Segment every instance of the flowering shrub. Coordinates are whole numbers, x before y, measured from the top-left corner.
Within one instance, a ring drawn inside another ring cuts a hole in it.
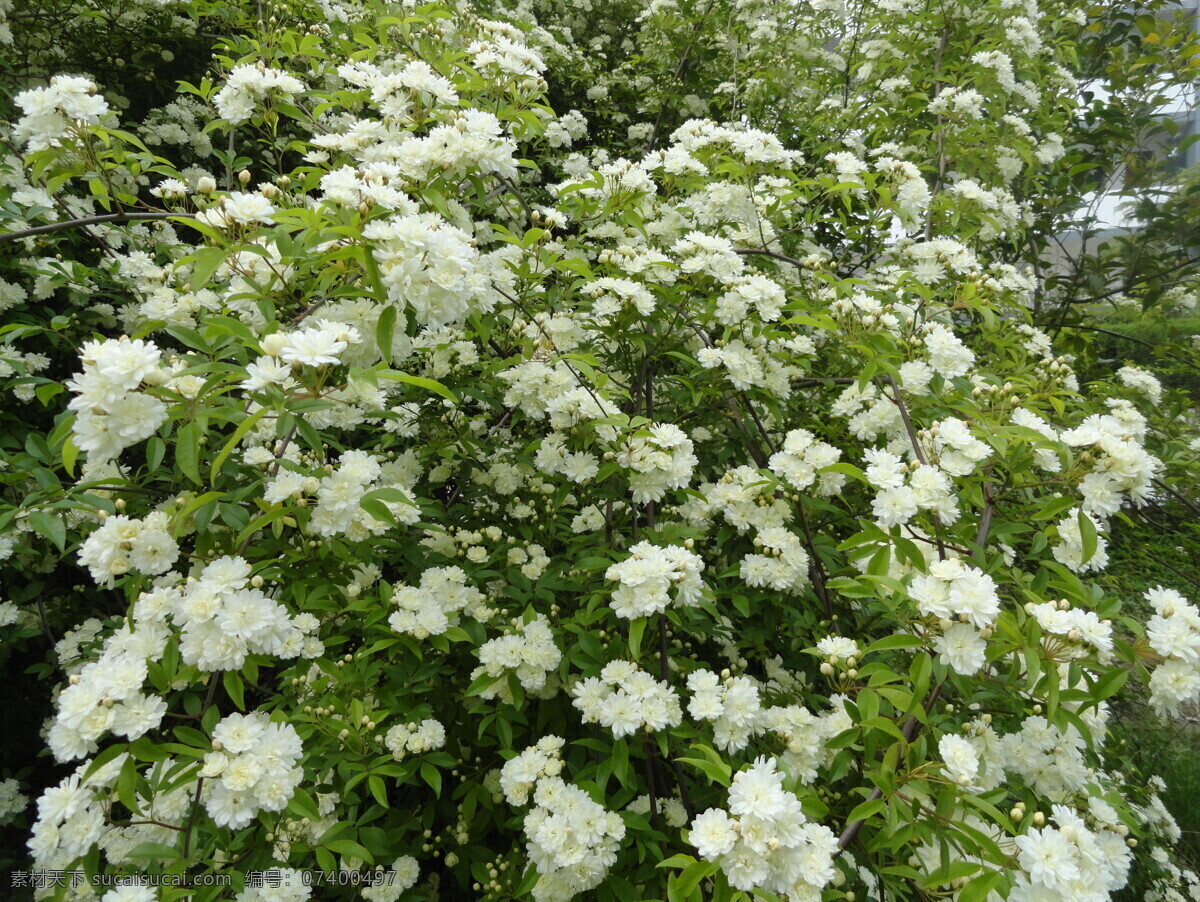
[[[551,109],[546,59],[579,62],[550,6],[545,27],[466,6],[321,2],[302,28],[275,27],[225,42],[213,77],[183,88],[201,114],[184,131],[197,162],[152,151],[82,75],[18,94],[3,214],[18,255],[1,297],[14,314],[3,346],[14,404],[40,402],[53,419],[6,452],[17,497],[0,511],[7,591],[21,572],[77,567],[95,615],[56,642],[54,710],[43,737],[62,778],[40,795],[27,842],[34,866],[97,875],[227,873],[238,901],[321,898],[772,899],[954,895],[960,900],[1105,898],[1124,887],[1141,850],[1164,898],[1195,876],[1170,861],[1177,828],[1145,776],[1124,770],[1108,739],[1111,699],[1142,681],[1164,715],[1200,697],[1200,612],[1173,588],[1152,590],[1148,623],[1087,579],[1106,565],[1106,538],[1166,474],[1146,419],[1164,398],[1153,374],[1129,368],[1087,385],[1033,317],[1047,284],[1007,252],[1038,233],[1031,192],[1057,171],[1075,110],[1064,29],[1087,27],[1086,14],[1001,5],[941,22],[934,87],[883,77],[861,133],[838,135],[816,156],[791,146],[786,109],[776,136],[735,115],[716,122],[698,99],[672,128],[660,110],[605,147],[606,112],[593,145],[585,111]],[[5,604],[4,619],[36,637],[47,623],[36,588]],[[785,42],[780,14],[750,3],[739,14],[770,47]],[[221,888],[144,888],[103,899],[223,899]],[[860,77],[904,52],[904,24],[871,43]],[[312,874],[375,870],[389,879],[315,889]],[[837,32],[841,8],[821,2],[803,15],[817,35]],[[1006,49],[951,54],[986,25]],[[815,38],[799,56],[839,72],[835,53]],[[91,245],[72,259],[50,253],[73,232]],[[888,97],[911,106],[911,118],[884,119]],[[38,304],[61,294],[75,307],[50,316]],[[937,144],[932,166],[909,141]],[[44,340],[59,358],[17,348]],[[90,899],[88,883],[58,895]],[[245,877],[275,868],[266,887]]]

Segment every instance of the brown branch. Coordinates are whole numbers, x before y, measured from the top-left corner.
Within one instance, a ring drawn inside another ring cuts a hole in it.
[[[734,252],[741,255],[760,255],[788,263],[798,268],[806,268],[802,261],[784,254],[767,249],[763,247],[757,248],[735,248]]]
[[[1153,343],[1118,332],[1094,326],[1079,324],[1062,324],[1060,328],[1067,328],[1095,332],[1124,340],[1156,351],[1159,346]],[[1172,354],[1163,354],[1162,356],[1195,370],[1200,371],[1200,366]]]
[[[37,235],[97,224],[108,223],[116,224],[139,220],[158,220],[174,218],[195,218],[195,214],[182,212],[147,212],[127,211],[122,213],[105,214],[42,225],[0,235],[0,242],[13,241]]]
[[[838,850],[844,850],[854,841],[866,821],[864,817],[847,824],[838,841]],[[905,742],[910,745],[919,734],[922,726],[921,721],[911,714],[901,729],[901,733]],[[924,705],[925,712],[930,712],[940,696],[944,683],[939,683],[933,690]],[[882,798],[882,790],[876,786],[865,801],[869,802]]]
[[[190,812],[187,827],[183,830],[184,838],[183,859],[189,859],[192,834],[199,812],[199,801],[205,777],[200,776],[197,781],[190,805]],[[215,673],[210,673],[208,689],[201,711],[201,719],[212,703],[218,681]]]

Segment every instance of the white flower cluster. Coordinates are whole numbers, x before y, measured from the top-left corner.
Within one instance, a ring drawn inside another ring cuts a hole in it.
[[[584,284],[579,291],[582,296],[592,298],[592,315],[601,324],[607,324],[610,318],[627,308],[632,308],[643,316],[649,316],[656,308],[655,296],[642,284],[628,279],[606,277]]]
[[[678,696],[668,683],[656,680],[652,675],[639,669],[635,663],[618,660],[605,665],[599,678],[589,677],[578,682],[571,690],[576,708],[581,712],[583,723],[598,723],[612,730],[615,739],[631,735],[643,728],[649,731],[659,731],[681,724],[682,714]]]
[[[524,823],[529,855],[540,876],[532,892],[536,902],[564,902],[599,885],[616,859],[620,841],[624,838],[625,826],[619,815],[607,811],[579,788],[560,779],[562,764],[560,754],[564,741],[557,736],[546,736],[507,762],[501,770],[500,784],[509,803],[515,806],[527,805],[531,791],[535,807],[526,817]]]
[[[165,512],[155,511],[140,520],[121,515],[104,517],[103,524],[86,539],[79,552],[80,563],[88,567],[91,575],[97,584],[111,587],[116,577],[135,569],[144,574],[153,575],[164,573],[172,567],[178,558],[180,549],[170,530],[170,518]]]
[[[693,696],[688,705],[689,714],[696,719],[713,722],[714,744],[727,752],[738,751],[746,747],[751,737],[760,730],[763,711],[761,704],[758,684],[752,679],[742,676],[729,676],[724,681],[715,673],[703,669],[692,672],[687,679],[687,685]]]
[[[274,333],[263,340],[264,357],[259,357],[258,364],[262,369],[261,374],[251,371],[249,365],[247,371],[253,376],[257,376],[265,383],[284,384],[287,378],[280,374],[295,365],[310,366],[335,365],[341,362],[341,357],[349,347],[360,343],[362,339],[357,329],[345,323],[318,318],[311,324],[292,332]]]
[[[305,91],[305,86],[300,80],[281,70],[266,67],[261,64],[255,65],[247,64],[234,67],[224,85],[212,99],[221,117],[234,124],[249,120],[253,116],[257,103],[265,98],[273,96],[271,92],[276,91],[286,102]]]
[[[1093,470],[1082,481],[1079,488],[1084,497],[1083,510],[1107,517],[1119,511],[1124,495],[1139,505],[1148,497],[1155,475],[1162,469],[1162,463],[1142,446],[1148,428],[1145,419],[1127,400],[1111,399],[1106,402],[1110,410],[1110,414],[1094,414],[1088,417],[1076,428],[1062,432],[1061,439],[1070,446],[1089,449],[1094,458]]]
[[[743,466],[726,472],[715,482],[701,484],[698,489],[702,498],[691,496],[680,506],[680,512],[692,524],[699,527],[709,527],[713,518],[719,516],[741,533],[754,529],[758,531],[775,527],[781,527],[793,517],[794,513],[791,503],[775,495],[776,484],[753,467]]]
[[[641,504],[660,501],[668,490],[686,488],[691,481],[693,469],[697,463],[693,442],[683,430],[672,424],[657,424],[649,428],[647,435],[636,435],[623,440],[615,453],[615,460],[621,467],[635,471],[630,478],[630,490],[634,503]]]
[[[703,347],[696,352],[696,361],[706,369],[723,368],[731,384],[740,391],[757,387],[783,399],[791,397],[791,379],[802,377],[804,370],[796,365],[802,357],[812,354],[815,349],[812,340],[803,335],[784,339],[769,339],[761,335],[745,334],[743,338],[720,339],[718,345]]]
[[[813,489],[816,494],[822,497],[829,497],[840,493],[846,480],[845,474],[836,472],[821,472],[826,468],[839,462],[841,455],[841,450],[825,442],[816,440],[812,433],[802,429],[788,431],[780,450],[771,456],[768,462],[771,471],[797,489]]]
[[[1011,421],[1013,425],[1028,429],[1038,433],[1050,442],[1058,443],[1060,434],[1041,417],[1025,408],[1017,408],[1012,412]],[[1047,472],[1054,473],[1061,472],[1062,462],[1055,448],[1038,447],[1034,451],[1034,463],[1041,469]]]
[[[804,162],[800,151],[788,150],[774,134],[755,129],[723,126],[709,119],[693,118],[680,125],[671,136],[671,143],[690,154],[705,155],[709,151],[734,155],[749,163],[772,163],[790,169],[793,162]]]
[[[577,110],[570,110],[547,125],[545,136],[550,147],[570,147],[573,141],[586,137],[588,125],[586,117]]]
[[[776,770],[776,760],[759,757],[751,767],[736,774],[729,791],[728,811],[711,807],[693,820],[688,840],[705,860],[718,862],[731,886],[746,892],[765,890],[790,899],[807,901],[821,899],[821,891],[835,876],[833,857],[838,850],[836,836],[825,826],[808,822],[798,798],[783,787],[784,775]]]
[[[234,713],[223,718],[213,729],[214,751],[206,755],[201,774],[207,778],[216,778],[211,792],[203,797],[206,810],[218,825],[238,829],[247,826],[259,810],[281,812],[287,805],[304,775],[303,767],[296,766],[302,752],[302,742],[291,724],[271,722],[265,714],[256,711],[245,715]]]
[[[460,567],[452,566],[428,569],[422,574],[419,587],[396,585],[391,599],[400,609],[390,615],[389,624],[396,631],[410,634],[419,639],[432,635],[440,635],[459,622],[459,614],[464,611],[476,620],[487,620],[490,612],[485,605],[486,598],[482,592],[467,584],[467,575]]]
[[[991,576],[955,557],[948,558],[931,563],[928,575],[919,575],[913,578],[909,593],[923,615],[941,620],[960,621],[981,629],[993,626],[1000,610],[996,584]]]
[[[610,566],[606,572],[606,579],[618,581],[620,585],[612,593],[612,609],[617,616],[629,619],[660,613],[672,602],[681,606],[692,606],[700,599],[704,586],[700,575],[705,566],[702,559],[686,549],[674,546],[659,546],[643,541],[632,547],[626,560]]]
[[[953,623],[947,627],[934,639],[934,646],[940,661],[961,675],[968,676],[975,674],[986,664],[987,644],[983,636],[983,632],[966,623]]]
[[[1073,507],[1056,525],[1058,540],[1052,549],[1052,554],[1057,561],[1075,572],[1101,571],[1108,565],[1107,542],[1102,534],[1105,524],[1090,512]],[[1090,557],[1085,558],[1085,551],[1081,518],[1086,518],[1091,525],[1096,541],[1096,546]]]
[[[834,416],[849,418],[849,430],[856,438],[867,441],[883,436],[893,440],[904,436],[904,424],[897,405],[889,399],[885,400],[877,388],[871,383],[862,389],[855,383],[846,387],[833,405],[830,412]]]
[[[1075,727],[1071,725],[1064,731],[1051,724],[1042,715],[1032,715],[1023,720],[1021,730],[998,737],[985,730],[970,739],[980,751],[980,756],[988,771],[986,781],[978,781],[983,789],[990,789],[1002,784],[1011,773],[1039,794],[1056,801],[1066,801],[1085,788],[1091,772],[1084,756],[1087,743]],[[1091,710],[1079,715],[1094,734],[1103,735],[1108,716],[1106,705]],[[1061,671],[1065,676],[1065,664]]]
[[[124,338],[86,342],[80,352],[84,370],[66,383],[75,394],[68,407],[77,413],[73,428],[75,444],[93,460],[107,460],[117,457],[125,448],[150,437],[167,418],[167,406],[157,398],[137,390],[143,383],[156,384],[166,379],[159,367],[160,351],[153,343]]]
[[[900,456],[884,449],[868,449],[863,456],[867,464],[865,475],[869,482],[879,490],[872,504],[872,511],[878,523],[885,528],[906,523],[922,509],[931,512],[944,524],[952,524],[958,520],[960,514],[955,496],[954,483],[940,467],[927,464],[906,464]]]
[[[663,816],[663,820],[667,826],[679,829],[686,827],[688,815],[686,808],[679,796],[658,799],[658,804]],[[650,811],[650,797],[647,793],[637,797],[626,806],[626,810],[641,815],[648,815]]]
[[[20,791],[20,782],[13,778],[0,780],[0,826],[7,825],[14,817],[26,809],[30,799]]]
[[[808,584],[808,570],[810,559],[799,537],[783,527],[768,527],[759,531],[754,540],[755,547],[761,549],[761,553],[748,553],[742,559],[740,573],[742,580],[750,587],[768,587],[778,591],[797,592]]]
[[[443,725],[435,719],[425,719],[418,723],[406,723],[393,726],[385,736],[385,744],[396,760],[402,760],[407,753],[419,754],[441,748],[445,745],[446,735]]]
[[[859,646],[855,640],[847,637],[837,636],[827,636],[818,641],[816,649],[821,656],[835,659],[829,663],[835,663],[842,659],[855,658],[859,656]]]
[[[919,281],[925,284],[935,284],[955,275],[963,276],[978,275],[981,269],[974,253],[965,245],[951,238],[935,238],[930,240],[902,244],[904,255],[911,263],[911,273]],[[926,345],[932,357],[935,353],[947,364],[949,371],[958,370],[963,363],[969,365],[966,352],[959,350],[956,336],[943,334],[944,327],[939,327],[932,349]]]
[[[382,502],[399,523],[410,524],[419,521],[419,510],[408,486],[402,483],[381,484],[389,476],[376,458],[368,452],[352,450],[343,454],[335,471],[322,479],[316,493],[318,503],[307,528],[312,532],[326,537],[343,533],[353,540],[360,540],[386,532],[392,525],[386,521],[380,521],[359,504],[368,492],[381,487],[391,488],[401,493],[403,500]]]
[[[595,455],[584,451],[569,452],[566,447],[566,438],[562,433],[552,432],[543,439],[535,459],[536,465],[541,472],[551,476],[560,475],[572,482],[579,483],[587,482],[599,474],[599,461]]]
[[[1093,833],[1078,814],[1063,805],[1054,805],[1052,817],[1057,825],[1030,829],[1027,833],[1016,838],[1017,858],[1021,869],[1009,898],[1015,902],[1063,902],[1070,900],[1109,898],[1111,894],[1125,885],[1132,856],[1123,837],[1113,830],[1103,829]]]
[[[518,408],[526,415],[536,420],[549,419],[552,428],[562,430],[568,429],[585,420],[603,418],[619,413],[619,408],[609,400],[584,386],[562,361],[549,364],[542,359],[533,359],[518,364],[500,373],[499,377],[510,384],[503,399],[506,406]]]
[[[1200,697],[1200,612],[1177,591],[1157,587],[1147,591],[1146,597],[1156,613],[1146,624],[1146,635],[1152,649],[1165,660],[1155,669],[1150,680],[1151,702],[1161,713],[1175,713],[1180,704]]]
[[[388,61],[382,66],[363,61],[346,63],[338,67],[338,75],[354,86],[370,89],[370,99],[385,119],[410,120],[414,100],[424,107],[435,105],[449,106],[458,104],[459,98],[452,82],[440,75],[424,60],[404,60],[396,58]]]
[[[546,618],[539,614],[535,619],[520,626],[516,632],[490,640],[479,648],[478,653],[481,664],[471,674],[472,681],[484,675],[497,680],[479,693],[483,698],[497,698],[511,704],[514,700],[505,676],[512,672],[526,691],[537,693],[543,697],[556,691],[558,687],[557,677],[550,678],[562,659],[561,652],[555,644],[553,632]]]
[[[941,469],[952,476],[963,477],[972,474],[979,463],[991,456],[992,450],[987,444],[974,436],[965,422],[956,418],[946,418],[935,423],[929,428],[925,443],[933,458]]]
[[[388,868],[389,880],[381,881],[375,885],[364,887],[361,891],[361,896],[368,902],[397,902],[404,892],[416,884],[420,876],[419,862],[413,857],[405,855],[395,859]]]
[[[104,98],[96,94],[97,85],[88,78],[78,76],[54,75],[47,86],[23,91],[15,97],[15,103],[24,113],[14,126],[12,136],[16,142],[25,144],[29,151],[44,150],[57,145],[60,139],[77,127],[88,127],[98,125],[110,108]]]
[[[133,651],[113,646],[106,649],[96,661],[86,664],[58,695],[56,718],[48,736],[48,742],[56,758],[62,761],[82,757],[94,749],[96,740],[109,731],[133,740],[158,727],[167,709],[167,703],[159,696],[145,694],[141,691],[149,673],[145,658]]]
[[[300,656],[315,657],[323,652],[323,644],[312,633],[320,624],[312,615],[302,614],[293,619],[284,608],[250,583],[251,567],[242,557],[226,556],[208,563],[195,578],[175,587],[163,586],[143,594],[135,605],[134,616],[140,633],[144,626],[162,626],[169,616],[181,631],[179,649],[184,663],[207,671],[234,670],[242,667],[248,654],[267,654],[286,659]]]
[[[888,156],[882,156],[875,161],[875,169],[883,177],[876,182],[877,186],[884,180],[889,183],[894,205],[904,225],[911,227],[922,221],[932,197],[928,184],[915,164]]]
[[[844,707],[845,696],[835,695],[831,699],[831,708],[819,716],[800,705],[775,706],[764,710],[761,717],[762,728],[775,734],[784,740],[784,747],[777,757],[787,771],[803,783],[809,783],[817,778],[819,766],[827,763],[836,752],[825,746],[829,740],[855,725]]]
[[[1038,604],[1028,603],[1025,608],[1026,612],[1034,616],[1044,632],[1060,637],[1055,646],[1055,657],[1083,658],[1089,655],[1091,649],[1096,650],[1100,663],[1108,663],[1113,647],[1111,621],[1101,620],[1095,612],[1071,607],[1065,598],[1056,603],[1051,601]],[[1066,639],[1070,644],[1064,644],[1061,639]]]
[[[86,852],[112,828],[106,827],[106,811],[108,807],[103,791],[109,789],[116,780],[128,756],[124,752],[85,778],[90,761],[80,764],[74,772],[43,792],[37,803],[38,815],[28,843],[34,862],[40,867],[50,869],[66,868]],[[170,803],[163,795],[164,808]]]
[[[219,229],[229,229],[233,226],[259,223],[270,224],[277,208],[261,193],[231,192],[221,198],[214,204],[196,214],[199,221]]]
[[[772,322],[780,318],[786,299],[784,290],[778,283],[759,274],[752,274],[743,276],[732,284],[729,290],[716,301],[716,319],[724,325],[733,326],[744,325],[752,307],[763,322]]]
[[[260,872],[262,880],[248,881],[246,888],[235,896],[233,902],[307,902],[312,898],[311,877],[298,869],[283,867],[273,867]],[[134,900],[119,900],[119,902],[144,902],[140,899]],[[156,898],[143,901],[156,902]]]
[[[363,237],[371,242],[371,252],[379,267],[381,278],[390,302],[402,311],[411,306],[418,325],[436,328],[459,322],[469,313],[490,309],[492,304],[490,280],[477,266],[478,253],[471,245],[471,236],[433,212],[373,220],[363,230]]]
[[[962,787],[970,789],[979,773],[979,756],[975,746],[961,736],[948,734],[941,737],[938,744],[939,753],[943,759],[945,776]]]

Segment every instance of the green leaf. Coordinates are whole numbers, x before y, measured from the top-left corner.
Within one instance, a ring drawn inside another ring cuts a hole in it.
[[[30,526],[38,533],[53,542],[58,548],[60,552],[64,552],[66,548],[66,538],[67,534],[66,525],[62,515],[43,510],[38,510],[30,513],[28,518]]]
[[[1105,674],[1094,683],[1089,694],[1089,701],[1099,702],[1109,698],[1116,694],[1124,685],[1128,678],[1129,674],[1125,669],[1117,667]]]
[[[628,647],[631,657],[636,661],[639,657],[641,644],[647,624],[647,618],[641,617],[630,621],[629,632]]]
[[[958,902],[983,902],[1000,882],[1003,876],[1001,871],[988,871],[975,877],[959,890],[957,897]]]
[[[370,775],[367,780],[368,786],[372,794],[379,804],[385,808],[390,807],[387,797],[387,792],[386,787],[382,778],[376,775]]]
[[[244,691],[244,687],[239,671],[225,671],[222,677],[223,686],[231,699],[235,704],[239,710],[245,711]]]
[[[193,421],[182,425],[177,431],[175,439],[175,456],[176,462],[184,476],[197,485],[201,484],[199,465],[199,456],[201,431],[199,425]]]
[[[1096,553],[1098,542],[1097,532],[1094,524],[1090,517],[1081,508],[1077,516],[1082,544],[1082,563],[1086,564]]]
[[[695,861],[678,874],[671,875],[668,882],[668,902],[683,902],[691,897],[696,890],[701,881],[713,875],[719,870],[718,862],[700,861]]]
[[[337,839],[331,842],[324,844],[328,849],[341,855],[359,858],[369,864],[373,864],[374,860],[373,856],[364,846],[347,838],[342,839]]]
[[[192,291],[198,291],[206,286],[215,271],[225,259],[227,255],[226,248],[207,246],[199,249],[192,255],[192,270],[190,281]]]
[[[445,386],[435,380],[423,377],[413,376],[393,370],[384,370],[378,374],[381,378],[413,385],[435,393],[457,404],[459,399]]]
[[[221,467],[241,440],[270,409],[263,407],[242,421],[216,457],[210,471],[210,482],[215,484]]]
[[[947,884],[959,879],[975,874],[982,867],[978,862],[962,861],[951,861],[945,867],[940,867],[923,880],[922,884],[926,887],[935,887],[943,884]]]
[[[376,326],[376,339],[382,358],[386,362],[391,362],[394,331],[397,319],[397,307],[389,304],[384,307]]]
[[[924,642],[919,638],[909,634],[898,634],[884,637],[872,643],[867,649],[865,655],[880,651],[921,646]]]
[[[64,470],[68,476],[73,476],[76,462],[80,450],[73,439],[73,435],[69,433],[65,438],[61,450],[61,456]]]
[[[422,778],[434,791],[436,796],[440,796],[442,785],[442,777],[440,772],[434,765],[427,763],[423,763],[420,768],[420,774]]]
[[[114,760],[122,754],[128,751],[129,747],[129,743],[120,743],[106,748],[97,755],[89,764],[83,775],[84,780],[89,778],[104,766]]]
[[[846,818],[846,822],[854,822],[860,820],[866,820],[885,808],[887,803],[883,798],[877,798],[865,801],[857,805]]]
[[[138,776],[136,759],[131,755],[123,763],[116,784],[116,789],[118,798],[128,811],[134,814],[140,814],[136,791],[136,781]]]
[[[129,858],[158,859],[175,859],[179,857],[177,850],[162,843],[150,842],[145,842],[138,845],[124,855]]]
[[[674,759],[680,763],[687,764],[696,768],[708,776],[710,782],[715,782],[727,788],[730,784],[731,769],[729,765],[723,762],[706,759],[685,757]]]

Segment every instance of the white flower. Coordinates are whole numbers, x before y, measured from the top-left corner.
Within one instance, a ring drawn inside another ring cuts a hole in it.
[[[1019,864],[1028,875],[1031,881],[1048,889],[1065,891],[1079,876],[1076,850],[1059,831],[1050,827],[1039,829],[1032,829],[1025,835],[1016,837]]]
[[[690,830],[689,842],[696,847],[700,857],[712,860],[731,851],[737,840],[737,834],[734,829],[734,823],[722,809],[710,808],[693,820]]]
[[[963,737],[948,734],[940,738],[938,748],[945,765],[945,772],[948,778],[964,786],[970,786],[978,775],[979,759],[975,748]]]
[[[969,624],[954,623],[941,635],[935,638],[934,645],[940,660],[961,675],[968,676],[976,674],[985,663],[987,646],[979,632]]]
[[[338,363],[340,354],[351,344],[360,341],[358,330],[341,323],[324,322],[288,334],[279,355],[284,362],[312,366]]]

